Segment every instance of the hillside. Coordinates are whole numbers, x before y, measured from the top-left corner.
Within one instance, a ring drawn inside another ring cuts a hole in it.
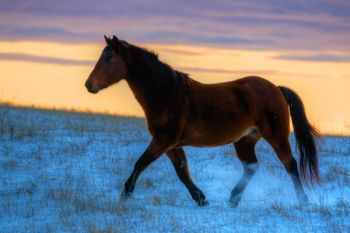
[[[326,137],[319,143],[321,176],[323,181],[323,185],[307,191],[310,199],[310,205],[302,206],[297,203],[291,181],[270,147],[262,140],[257,146],[257,154],[260,164],[260,168],[245,191],[242,200],[237,208],[231,208],[228,202],[231,190],[242,174],[242,167],[235,155],[232,145],[214,148],[185,148],[193,178],[206,195],[210,204],[206,207],[198,207],[176,175],[170,161],[164,156],[151,165],[141,176],[137,183],[133,196],[125,202],[120,202],[119,197],[124,183],[131,171],[135,162],[146,147],[150,140],[144,119],[103,115],[0,106],[0,231],[5,233],[26,232],[243,232],[350,232],[350,137]],[[296,149],[293,135],[291,141],[293,149]]]

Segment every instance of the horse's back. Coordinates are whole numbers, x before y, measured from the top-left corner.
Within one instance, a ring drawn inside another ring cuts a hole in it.
[[[231,111],[227,108],[237,107],[250,114],[257,114],[261,111],[271,110],[277,107],[286,110],[287,104],[279,87],[268,80],[257,76],[249,76],[228,82],[212,84],[200,84],[201,86],[193,92],[194,98],[200,102],[204,100],[205,104],[214,104],[220,108],[222,107],[226,108],[226,111]]]

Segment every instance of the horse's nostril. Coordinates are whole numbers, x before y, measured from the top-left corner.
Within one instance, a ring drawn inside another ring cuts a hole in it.
[[[94,86],[90,81],[86,81],[85,84],[85,85],[87,89],[90,93],[94,93],[95,94],[99,92],[100,88],[98,86]]]
[[[91,89],[91,83],[88,81],[86,81],[85,85],[87,89]]]

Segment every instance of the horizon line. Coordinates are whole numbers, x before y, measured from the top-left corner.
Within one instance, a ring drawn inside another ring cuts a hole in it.
[[[102,115],[120,117],[130,118],[134,118],[146,120],[145,116],[139,116],[131,114],[126,114],[109,112],[108,110],[99,111],[86,109],[74,108],[57,107],[51,106],[47,106],[31,104],[25,104],[11,103],[10,101],[6,101],[0,100],[0,107],[3,106],[15,108],[29,109],[38,110],[51,111],[62,112],[87,114],[98,115]],[[340,133],[332,132],[321,132],[321,136],[345,137],[350,137],[350,132],[346,133],[347,132],[338,132]],[[294,133],[294,129],[292,127],[290,133]],[[345,124],[344,127],[346,127]]]

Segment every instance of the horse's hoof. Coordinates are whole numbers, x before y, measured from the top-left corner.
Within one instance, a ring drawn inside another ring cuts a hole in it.
[[[203,206],[208,206],[209,204],[210,203],[206,200],[202,200],[197,202],[198,206],[205,207]]]
[[[308,197],[306,195],[302,195],[298,197],[298,201],[300,205],[308,205],[309,203]]]
[[[206,199],[206,198],[202,191],[198,189],[199,190],[197,190],[193,193],[192,194],[193,199],[196,201],[199,206],[206,206],[210,203],[204,199]]]
[[[236,208],[238,205],[241,199],[242,198],[238,195],[239,196],[231,196],[230,200],[229,201],[230,204],[232,208]]]
[[[123,190],[120,196],[122,200],[125,200],[131,197],[132,193],[133,192],[129,192],[124,189]]]
[[[230,201],[230,205],[232,208],[236,208],[238,206],[239,202],[239,201],[234,202]]]

